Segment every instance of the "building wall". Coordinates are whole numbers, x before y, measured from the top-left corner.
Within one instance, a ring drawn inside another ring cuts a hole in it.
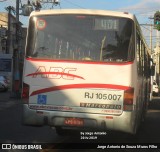
[[[4,75],[9,77],[11,84],[10,88],[13,92],[14,90],[14,88],[17,87],[16,83],[15,83],[17,79],[16,78],[17,72],[19,76],[20,74],[18,81],[21,80],[22,73],[22,69],[19,70],[19,67],[22,67],[23,62],[22,58],[24,56],[19,54],[23,54],[21,52],[21,48],[23,47],[21,41],[21,32],[18,38],[18,44],[17,46],[16,35],[16,18],[12,15],[10,15],[10,31],[8,31],[8,21],[9,17],[8,13],[6,13],[0,12],[0,33],[2,33],[1,31],[2,28],[6,28],[6,35],[4,35],[0,34],[0,56],[1,62],[7,58],[9,60],[10,58],[12,63],[11,67],[12,67],[10,72],[6,71],[1,68],[0,75]],[[3,43],[1,42],[6,39],[7,41],[6,45],[1,44]],[[19,27],[17,28],[21,29],[22,22],[21,24],[19,21]],[[7,50],[7,46],[8,48],[8,53]],[[4,50],[4,45],[5,47],[5,49]],[[19,29],[18,32],[20,31]],[[24,52],[23,49],[22,51]],[[9,40],[9,44],[8,42]]]
[[[15,39],[16,33],[16,23],[15,25],[16,21],[16,18],[12,15],[11,14],[10,27],[10,31],[8,31],[8,13],[0,12],[0,27],[6,28],[7,32],[6,34],[11,34],[10,35],[10,41],[9,39],[10,43],[9,42],[10,46],[7,47],[9,47],[9,51],[8,54],[13,54],[14,46]],[[3,49],[2,48],[1,40],[3,39],[7,39],[8,37],[7,35],[4,37],[0,36],[0,54],[6,54],[6,47],[5,50]]]

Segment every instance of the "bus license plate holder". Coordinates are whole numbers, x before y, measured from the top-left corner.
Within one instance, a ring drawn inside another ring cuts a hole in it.
[[[65,118],[64,123],[65,125],[70,126],[83,126],[84,124],[84,120],[80,118]]]

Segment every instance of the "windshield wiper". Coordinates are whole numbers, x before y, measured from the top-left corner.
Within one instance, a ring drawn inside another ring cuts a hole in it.
[[[104,38],[102,40],[100,53],[100,61],[102,61],[102,57],[104,45],[106,38],[106,36],[104,36]]]

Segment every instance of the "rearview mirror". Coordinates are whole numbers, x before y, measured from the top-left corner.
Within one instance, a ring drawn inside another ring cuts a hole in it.
[[[34,10],[32,5],[28,4],[24,4],[22,7],[22,13],[19,15],[28,16],[29,16],[32,11]]]

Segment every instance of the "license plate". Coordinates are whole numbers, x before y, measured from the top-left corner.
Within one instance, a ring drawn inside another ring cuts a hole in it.
[[[74,126],[83,126],[84,124],[84,123],[83,119],[79,118],[65,118],[64,123],[65,125]]]

